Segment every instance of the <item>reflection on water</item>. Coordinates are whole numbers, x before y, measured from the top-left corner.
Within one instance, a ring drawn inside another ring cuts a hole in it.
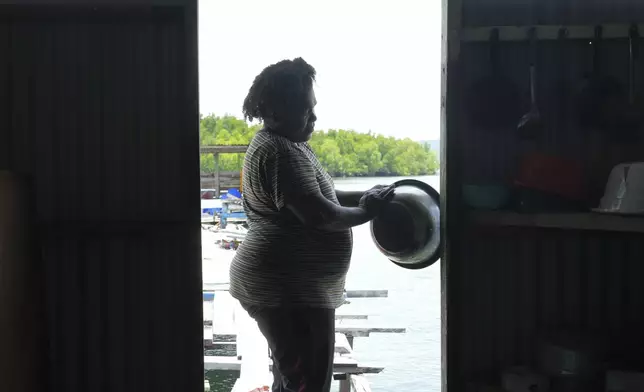
[[[233,371],[207,371],[205,375],[207,380],[210,382],[211,391],[220,392],[230,392],[234,385],[236,380],[239,376],[239,372]]]
[[[389,289],[389,299],[354,299],[342,308],[342,313],[369,314],[369,325],[382,326],[407,327],[407,334],[375,334],[368,338],[356,338],[354,347],[357,359],[366,364],[385,367],[385,372],[369,377],[373,392],[405,391],[410,392],[440,392],[440,348],[440,262],[420,271],[405,270],[396,266],[379,253],[371,241],[368,224],[354,229],[354,248],[351,267],[347,279],[347,287],[351,289]],[[377,184],[388,184],[399,178],[353,178],[336,180],[336,188],[346,190],[365,190]],[[206,375],[211,384],[211,390],[217,392],[230,392],[238,376],[238,372],[209,371]],[[439,190],[439,180],[437,176],[417,178]],[[232,355],[232,353],[218,353],[213,355]]]

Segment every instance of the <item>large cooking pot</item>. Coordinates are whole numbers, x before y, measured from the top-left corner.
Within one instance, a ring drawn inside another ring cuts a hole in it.
[[[390,260],[398,266],[408,269],[420,269],[430,266],[440,258],[442,253],[442,243],[440,231],[440,220],[439,193],[431,186],[423,182],[411,179],[405,179],[394,183],[395,187],[395,196],[382,213],[371,222],[371,234],[376,247]]]

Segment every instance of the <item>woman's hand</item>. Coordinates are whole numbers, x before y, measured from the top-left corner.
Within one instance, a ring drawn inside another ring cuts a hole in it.
[[[386,186],[382,185],[376,185],[364,193],[359,202],[359,207],[365,209],[370,215],[375,217],[393,198],[395,194],[395,186],[393,185]]]

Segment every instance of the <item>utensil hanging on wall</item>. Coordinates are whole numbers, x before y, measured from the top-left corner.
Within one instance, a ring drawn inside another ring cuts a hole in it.
[[[620,103],[624,103],[624,95],[622,86],[618,80],[602,73],[601,64],[601,50],[603,42],[603,28],[600,26],[595,26],[594,38],[590,45],[592,48],[592,69],[590,74],[586,76],[580,92],[579,107],[579,124],[583,129],[610,132],[618,123]]]
[[[635,45],[638,37],[637,28],[631,28],[629,36],[628,83],[627,89],[615,78],[603,75],[599,69],[602,38],[602,29],[598,25],[595,29],[595,38],[593,42],[593,74],[587,80],[582,91],[580,103],[579,120],[580,124],[588,133],[587,141],[588,185],[589,203],[596,205],[603,192],[606,179],[614,166],[621,162],[632,160],[634,155],[630,150],[637,150],[637,143],[633,143],[634,137],[638,133],[639,124],[637,111],[633,109],[636,105],[634,86],[635,67],[633,62],[637,56],[637,49]]]
[[[513,126],[520,111],[518,90],[513,82],[503,74],[499,59],[499,29],[491,29],[488,46],[490,73],[476,80],[471,87],[471,91],[467,95],[467,110],[471,121],[473,125],[485,130],[495,130]]]
[[[536,87],[537,83],[537,70],[536,66],[537,60],[537,39],[536,28],[529,29],[528,39],[529,41],[530,57],[531,57],[529,70],[530,90],[530,110],[520,120],[517,126],[517,128],[519,135],[522,139],[536,139],[538,136],[543,126],[542,118],[538,107]]]
[[[625,105],[626,110],[624,112],[622,123],[618,130],[614,133],[616,141],[626,143],[636,142],[639,138],[639,131],[641,119],[641,112],[642,106],[636,96],[635,90],[636,68],[636,62],[639,57],[639,34],[637,25],[632,25],[629,31],[629,53],[628,76],[628,105]]]
[[[567,64],[566,60],[567,56],[567,42],[568,30],[565,28],[561,28],[558,33],[557,45],[558,63],[558,77],[556,80],[555,92],[556,112],[555,125],[558,137],[557,141],[561,141],[560,139],[568,131],[567,126],[567,116],[569,112],[569,86],[567,77]]]

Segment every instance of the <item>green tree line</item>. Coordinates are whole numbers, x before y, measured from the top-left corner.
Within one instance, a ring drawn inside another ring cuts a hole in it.
[[[399,139],[371,133],[360,133],[350,130],[336,129],[338,130],[315,131],[309,143],[322,164],[333,177],[370,176],[410,176],[435,174],[439,167],[437,156],[428,146],[407,138]],[[200,118],[200,135],[201,145],[239,145],[248,144],[256,132],[261,129],[261,125],[250,125],[245,121],[229,115],[223,116],[207,115]],[[219,164],[221,171],[240,171],[243,164],[243,154],[221,154]],[[214,160],[212,154],[201,154],[201,172],[214,172]]]

